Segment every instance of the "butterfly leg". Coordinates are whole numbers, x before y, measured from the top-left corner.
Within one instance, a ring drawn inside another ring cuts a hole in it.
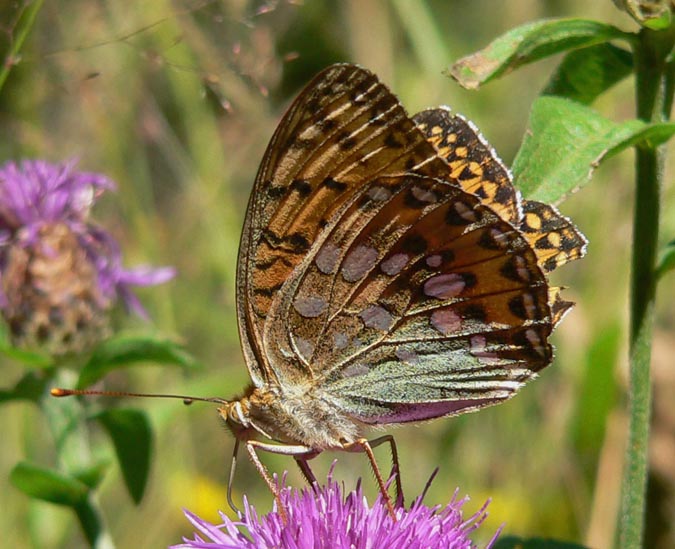
[[[274,481],[272,477],[265,466],[261,461],[256,451],[257,449],[277,454],[294,456],[296,459],[316,455],[316,451],[309,447],[300,445],[282,445],[270,444],[254,440],[247,440],[246,447],[251,460],[276,500],[280,515],[284,524],[287,522],[287,513],[280,499],[280,489],[278,483]]]
[[[366,454],[370,462],[371,468],[375,476],[380,489],[381,494],[387,507],[389,514],[394,521],[397,520],[392,502],[387,490],[386,485],[376,461],[376,459],[370,442],[365,438],[361,438],[349,443],[343,444],[343,449],[347,451],[360,451]],[[386,442],[385,437],[381,437],[381,439],[374,440],[379,444]]]
[[[391,435],[384,435],[384,436],[368,441],[372,449],[382,444],[387,443],[390,445],[390,449],[392,462],[392,468],[390,474],[390,478],[395,476],[396,492],[396,504],[399,508],[404,506],[404,497],[401,478],[399,461],[397,448],[394,437]]]
[[[231,463],[227,491],[227,500],[230,507],[238,516],[241,516],[241,512],[236,506],[233,501],[232,494],[232,488],[234,480],[237,462],[239,446],[240,442],[238,438],[235,441]]]
[[[311,468],[308,463],[308,459],[315,457],[319,453],[316,453],[308,456],[298,457],[296,456],[295,460],[301,472],[308,483],[315,491],[318,487],[318,482]]]

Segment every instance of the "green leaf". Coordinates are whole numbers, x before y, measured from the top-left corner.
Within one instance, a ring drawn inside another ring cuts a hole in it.
[[[549,82],[542,94],[562,96],[584,104],[590,104],[600,95],[631,73],[633,68],[632,53],[609,43],[604,43],[572,51],[566,55]]]
[[[57,504],[75,507],[84,503],[88,497],[89,489],[87,485],[78,480],[58,471],[26,462],[20,462],[11,470],[10,481],[14,486],[29,496],[35,498]]]
[[[624,32],[613,26],[590,20],[569,18],[541,20],[526,24],[511,30],[496,39],[483,49],[459,60],[449,69],[449,73],[459,84],[468,89],[474,89],[522,65],[568,50],[586,47],[607,42],[616,39],[634,40],[634,35]]]
[[[653,30],[664,30],[671,26],[672,22],[672,14],[670,10],[666,6],[666,11],[662,12],[659,16],[646,18],[641,22],[644,26]]]
[[[53,366],[53,360],[47,355],[37,352],[24,350],[9,346],[4,346],[0,345],[0,353],[29,367],[38,368],[47,368]]]
[[[148,477],[152,447],[152,431],[147,417],[142,411],[131,409],[111,409],[96,415],[93,419],[97,419],[107,431],[113,442],[125,483],[130,494],[136,504],[141,501]]]
[[[78,480],[87,485],[91,489],[95,489],[100,483],[102,481],[109,466],[109,462],[105,460],[102,460],[94,465],[76,472],[73,476]]]
[[[559,201],[567,194],[586,183],[601,161],[618,153],[629,147],[638,145],[655,146],[662,143],[675,134],[675,123],[646,124],[637,120],[615,123],[603,117],[593,109],[565,99],[556,97],[541,97],[536,100],[530,113],[529,128],[513,165],[514,181],[525,197],[551,203]]]
[[[77,388],[85,388],[91,385],[113,370],[144,362],[176,365],[186,367],[195,367],[197,362],[183,347],[172,341],[150,337],[132,336],[120,336],[108,340],[99,345],[93,352],[89,360],[82,370],[77,384]]]
[[[0,404],[10,401],[17,400],[29,400],[34,402],[38,402],[40,398],[44,393],[47,383],[47,379],[43,376],[38,375],[34,372],[27,372],[16,384],[13,389],[4,389],[0,390]]]
[[[675,269],[675,240],[668,243],[662,252],[660,257],[659,262],[657,269],[657,278],[661,278],[663,276],[668,272]]]
[[[586,549],[585,546],[570,542],[549,539],[535,538],[526,539],[515,536],[504,536],[499,538],[497,542],[493,547],[495,549]]]

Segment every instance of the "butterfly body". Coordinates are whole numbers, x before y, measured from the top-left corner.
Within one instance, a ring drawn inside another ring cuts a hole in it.
[[[328,402],[321,394],[307,384],[303,386],[285,387],[283,391],[276,387],[251,387],[244,396],[221,407],[219,413],[236,437],[244,441],[263,438],[283,444],[308,447],[318,452],[330,449],[341,449],[347,444],[352,443],[362,436],[362,428],[354,421]]]

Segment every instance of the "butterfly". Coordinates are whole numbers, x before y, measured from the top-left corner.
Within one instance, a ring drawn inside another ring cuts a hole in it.
[[[556,267],[585,254],[586,240],[573,224],[550,205],[521,199],[507,169],[471,123],[443,107],[408,116],[396,97],[370,72],[356,65],[340,64],[326,68],[306,86],[285,113],[265,152],[249,201],[242,232],[237,269],[237,304],[240,338],[252,384],[239,399],[223,401],[218,411],[236,438],[232,475],[240,442],[278,500],[278,487],[258,457],[258,450],[293,456],[309,483],[316,481],[306,461],[327,449],[365,452],[392,515],[394,510],[371,448],[390,443],[396,473],[398,469],[397,449],[391,434],[368,441],[364,433],[368,426],[416,422],[473,411],[508,400],[552,360],[551,331],[573,304],[560,298],[560,289],[550,286],[546,275]],[[397,492],[401,495],[400,474],[396,474]]]

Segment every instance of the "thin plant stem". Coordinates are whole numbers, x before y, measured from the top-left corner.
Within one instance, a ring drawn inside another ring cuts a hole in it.
[[[641,547],[643,538],[646,496],[651,399],[651,381],[650,368],[656,286],[656,269],[661,190],[663,178],[664,146],[656,147],[645,144],[636,150],[636,184],[630,292],[630,335],[629,374],[630,382],[628,398],[629,418],[629,438],[622,487],[621,510],[618,523],[618,546],[622,549]],[[642,29],[635,50],[637,115],[646,122],[661,122],[668,119],[673,92],[666,60],[673,44],[673,32]]]
[[[115,549],[111,536],[106,530],[103,523],[98,505],[90,498],[86,502],[74,508],[75,512],[84,534],[91,547],[97,549]]]
[[[0,89],[1,91],[12,67],[16,64],[18,56],[23,44],[34,24],[37,14],[43,5],[43,0],[36,0],[26,4],[25,9],[18,19],[15,36],[11,43],[10,47],[0,67]]]

